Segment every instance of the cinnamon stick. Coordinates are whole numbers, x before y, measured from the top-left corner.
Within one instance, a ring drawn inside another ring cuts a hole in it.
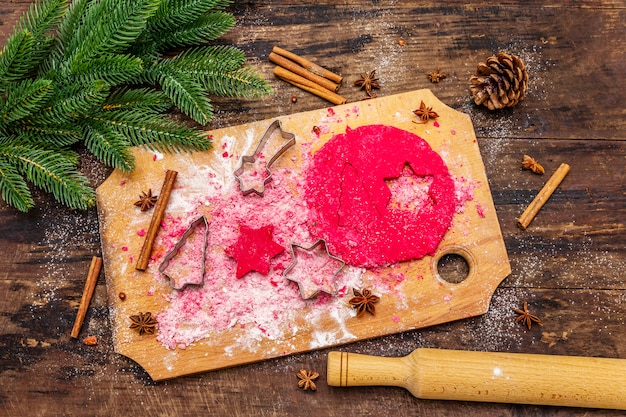
[[[178,173],[172,170],[167,170],[165,178],[156,204],[154,210],[148,230],[136,265],[136,269],[144,272],[147,268],[153,245],[164,215],[166,207]]]
[[[74,325],[71,332],[71,338],[78,338],[85,316],[93,295],[100,272],[102,264],[102,258],[94,256],[92,259],[88,274],[86,280]]]
[[[274,46],[272,52],[276,54],[280,55],[293,61],[297,63],[309,71],[315,74],[319,75],[332,81],[339,84],[342,82],[342,76],[338,75],[306,59],[286,50],[276,46]]]
[[[295,86],[327,100],[334,104],[345,104],[347,100],[343,97],[321,86],[282,67],[278,66],[274,69],[275,76]]]
[[[280,66],[309,80],[331,91],[335,92],[339,89],[340,85],[333,82],[328,79],[314,73],[304,68],[290,60],[283,57],[277,54],[272,52],[269,56],[269,60]]]
[[[570,169],[568,164],[562,163],[550,178],[520,217],[518,220],[518,227],[525,230],[539,211],[547,201],[566,176]]]

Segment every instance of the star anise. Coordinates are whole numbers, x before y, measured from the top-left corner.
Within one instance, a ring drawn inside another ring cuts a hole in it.
[[[314,382],[319,376],[318,372],[312,371],[308,372],[307,370],[302,369],[296,375],[299,379],[298,384],[298,388],[302,388],[304,391],[309,390],[316,391],[316,386]]]
[[[533,322],[539,324],[537,325],[543,326],[541,320],[538,316],[534,315],[529,312],[527,303],[525,300],[523,303],[523,310],[518,309],[514,309],[515,314],[516,313],[520,315],[515,319],[515,323],[521,322],[527,326],[530,331]]]
[[[440,116],[435,112],[432,109],[432,107],[428,107],[423,103],[425,102],[421,101],[420,108],[413,111],[414,114],[420,118],[421,122],[422,123],[426,123],[428,120],[436,118]]]
[[[429,79],[433,83],[439,83],[439,82],[447,77],[447,74],[440,72],[440,68],[438,67],[432,72],[427,74]]]
[[[150,188],[147,193],[143,192],[139,197],[139,200],[134,203],[135,206],[140,207],[141,212],[151,209],[157,203],[158,196],[154,195],[154,197]]]
[[[521,164],[523,169],[528,169],[535,173],[540,175],[545,173],[545,171],[542,165],[538,163],[535,159],[527,155],[523,155],[523,159]]]
[[[155,327],[158,322],[152,316],[151,312],[141,313],[141,312],[137,315],[133,315],[129,317],[132,323],[130,326],[130,329],[138,329],[139,335],[148,334],[154,334],[155,330]]]
[[[354,288],[353,289],[354,297],[349,300],[350,305],[357,310],[357,317],[362,316],[366,311],[371,314],[375,316],[375,308],[374,303],[378,302],[380,298],[377,296],[372,294],[370,290],[364,289],[360,291]]]
[[[354,86],[362,87],[359,89],[365,89],[367,96],[372,97],[372,89],[380,89],[380,85],[378,82],[378,78],[375,77],[376,70],[372,70],[371,72],[367,73],[362,73],[359,80],[355,81]]]

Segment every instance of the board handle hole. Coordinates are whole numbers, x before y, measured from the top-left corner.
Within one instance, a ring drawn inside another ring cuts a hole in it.
[[[467,279],[470,273],[470,265],[467,259],[462,255],[458,253],[444,253],[438,260],[436,265],[437,273],[441,279],[449,283],[457,284],[462,282]]]

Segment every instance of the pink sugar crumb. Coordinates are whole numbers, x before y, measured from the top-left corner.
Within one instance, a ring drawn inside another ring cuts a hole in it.
[[[347,286],[342,286],[337,292],[337,296],[340,298],[342,298],[346,295],[347,291]]]
[[[122,246],[121,249],[123,251],[128,251],[129,248],[126,246]]]
[[[478,203],[476,203],[476,207],[477,213],[481,218],[485,218],[485,212],[482,206]]]
[[[452,300],[452,296],[450,295],[445,295],[444,297],[444,301],[448,302]]]
[[[119,184],[120,186],[124,186],[126,184],[126,180],[121,180]]]
[[[137,235],[141,237],[145,236],[146,234],[146,233],[145,229],[141,229],[137,231]]]
[[[327,111],[328,111],[328,115],[333,116],[335,115],[335,112],[333,108],[328,108]]]
[[[440,127],[440,124],[436,121],[434,121],[433,124],[434,127]]]
[[[223,142],[222,145],[222,149],[227,149],[225,148],[229,145],[228,144],[227,142]]]
[[[452,135],[456,135],[456,130],[455,129],[451,129],[451,133]]]
[[[396,323],[400,322],[400,317],[395,315],[391,317],[392,321],[396,322]]]
[[[158,155],[154,154],[152,159],[154,160],[152,161],[156,161],[157,160],[157,156]]]

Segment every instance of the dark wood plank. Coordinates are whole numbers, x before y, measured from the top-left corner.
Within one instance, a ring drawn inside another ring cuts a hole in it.
[[[351,85],[361,72],[377,69],[382,85],[379,96],[428,87],[447,104],[469,114],[473,120],[513,271],[495,293],[488,313],[480,317],[349,345],[340,349],[386,356],[403,356],[420,347],[625,358],[626,291],[623,276],[626,265],[625,123],[623,114],[626,107],[625,10],[623,1],[598,0],[475,2],[349,1],[276,1],[237,1],[231,7],[239,23],[221,42],[239,45],[275,88],[276,95],[260,101],[214,99],[218,111],[211,128],[243,123],[330,105],[273,78],[267,56],[273,45],[286,47],[346,76],[341,92],[352,102],[364,95]],[[101,276],[80,337],[96,334],[100,343],[90,347],[69,338],[91,256],[100,254],[96,210],[78,211],[63,208],[42,193],[36,191],[37,208],[28,214],[17,213],[0,201],[0,333],[0,414],[11,417],[25,415],[174,415],[361,416],[365,415],[430,416],[619,416],[624,412],[512,405],[418,400],[402,389],[377,387],[348,389],[328,387],[324,382],[327,351],[314,352],[155,384],[137,364],[113,352],[104,280]],[[532,82],[526,99],[516,108],[494,113],[473,106],[466,85],[478,62],[500,49],[519,54],[529,66]],[[527,230],[519,230],[514,222],[550,174],[563,161],[573,166],[569,175]],[[31,1],[0,2],[0,43],[4,44],[20,14],[27,9]],[[295,374],[302,366],[321,372],[317,393],[297,391]],[[524,300],[545,324],[529,331],[514,321],[513,308],[519,308]],[[80,165],[94,186],[102,182],[110,171],[83,152]],[[519,169],[523,153],[537,157],[548,172],[543,178]],[[443,82],[431,85],[425,74],[438,66],[450,75]],[[553,347],[542,335],[552,333]]]

